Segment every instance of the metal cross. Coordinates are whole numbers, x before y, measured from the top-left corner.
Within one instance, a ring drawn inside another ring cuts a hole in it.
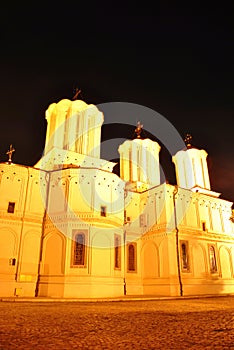
[[[77,100],[78,97],[81,92],[81,88],[80,90],[77,86],[74,91],[75,94],[74,95],[72,99],[75,100]]]
[[[8,154],[9,157],[8,162],[11,163],[12,161],[12,155],[14,151],[15,153],[15,149],[12,147],[12,143],[10,146],[10,149],[5,153]]]
[[[184,138],[185,143],[188,148],[191,147],[191,143],[192,137],[190,134],[186,134],[185,139]]]
[[[141,138],[141,134],[143,126],[139,120],[137,123],[137,125],[135,131],[136,135],[137,133],[137,138]]]

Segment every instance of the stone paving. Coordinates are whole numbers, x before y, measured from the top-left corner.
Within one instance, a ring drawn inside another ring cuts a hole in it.
[[[70,349],[141,349],[145,350],[156,349],[181,349],[234,349],[234,297],[205,298],[173,300],[118,301],[92,302],[30,302],[26,301],[6,302],[0,302],[0,350],[20,349],[24,350],[49,349],[63,350]]]

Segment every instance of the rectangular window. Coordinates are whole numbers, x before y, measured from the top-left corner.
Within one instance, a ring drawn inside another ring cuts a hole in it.
[[[115,243],[114,248],[114,252],[115,256],[114,257],[115,265],[115,269],[120,269],[121,267],[121,239],[119,235],[115,235],[114,239]]]
[[[16,264],[16,258],[10,258],[9,261],[9,265],[11,266],[15,266]]]
[[[182,272],[189,272],[190,270],[189,258],[188,245],[188,241],[181,241],[180,244],[181,261],[181,263]]]
[[[217,271],[217,265],[216,256],[215,247],[213,245],[209,245],[209,256],[210,268],[210,272],[213,273],[217,273],[218,269]]]
[[[127,252],[128,272],[136,272],[136,265],[137,261],[136,250],[136,243],[129,243],[127,246]]]
[[[14,213],[15,207],[15,202],[9,202],[8,204],[8,208],[7,212],[10,213]]]
[[[205,231],[206,231],[206,222],[202,222],[202,230]]]
[[[101,206],[100,213],[101,216],[106,217],[106,206]]]
[[[86,252],[86,246],[85,235],[82,231],[81,233],[75,233],[73,237],[72,254],[72,265],[75,266],[85,266]]]

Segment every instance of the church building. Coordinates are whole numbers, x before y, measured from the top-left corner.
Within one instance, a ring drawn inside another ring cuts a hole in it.
[[[33,166],[14,164],[11,159],[14,149],[10,148],[8,162],[0,164],[0,297],[96,298],[101,297],[117,297],[128,295],[177,296],[234,293],[234,225],[232,221],[232,202],[220,198],[220,194],[211,189],[207,162],[207,151],[192,147],[188,139],[187,146],[173,155],[172,160],[175,166],[177,185],[160,182],[160,166],[159,162],[160,146],[156,141],[141,138],[141,124],[137,126],[135,139],[125,141],[119,146],[120,166],[120,177],[112,171],[116,163],[101,158],[101,129],[105,116],[96,106],[87,104],[83,101],[64,99],[50,105],[46,112],[47,130],[43,157]]]

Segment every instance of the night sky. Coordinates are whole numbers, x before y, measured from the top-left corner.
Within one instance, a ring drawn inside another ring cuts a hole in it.
[[[88,103],[96,104],[116,101],[136,103],[153,109],[169,120],[183,137],[188,131],[193,137],[193,146],[208,151],[208,163],[212,190],[222,193],[220,197],[234,201],[234,154],[233,139],[234,101],[233,97],[234,75],[234,38],[233,13],[229,7],[197,8],[182,8],[157,5],[155,10],[149,8],[141,9],[122,8],[93,7],[82,9],[76,4],[65,4],[54,7],[16,7],[12,5],[1,9],[1,54],[0,59],[1,89],[0,100],[1,106],[0,161],[7,161],[6,152],[11,142],[16,150],[13,159],[14,163],[33,165],[39,160],[43,152],[46,129],[45,112],[49,105],[64,98],[72,99],[74,86],[78,86],[82,91],[81,98]],[[132,138],[131,128],[122,127],[103,129],[103,138],[118,137]],[[169,180],[173,183],[173,175],[168,175]]]

